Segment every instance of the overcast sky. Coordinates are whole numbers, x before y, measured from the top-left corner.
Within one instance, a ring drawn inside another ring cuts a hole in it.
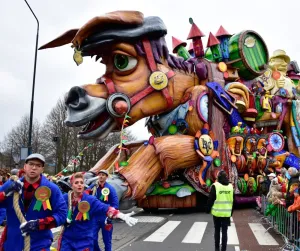
[[[159,0],[139,0],[135,1],[127,0],[111,0],[107,1],[95,0],[27,0],[40,21],[39,45],[43,45],[67,30],[73,28],[78,28],[90,19],[107,12],[118,10],[140,10],[145,16],[156,15],[162,18],[168,29],[166,39],[171,51],[171,35],[185,41],[190,29],[188,18],[192,17],[197,25],[206,35],[204,39],[205,46],[210,31],[215,33],[222,24],[230,33],[237,33],[243,30],[253,30],[259,33],[268,45],[270,56],[275,49],[284,49],[291,58],[300,62],[300,28],[300,0],[283,1],[277,0],[253,0],[249,1],[233,0],[184,1],[180,0],[167,1]],[[36,22],[25,2],[21,0],[7,0],[1,2],[0,15],[0,60],[0,111],[1,115],[0,132],[0,141],[20,119],[24,114],[29,114],[31,97],[33,70],[36,29]],[[72,58],[73,51],[68,44],[60,48],[38,51],[35,95],[34,118],[42,122],[60,97],[73,86],[92,83],[103,74],[104,67],[88,58],[84,58],[84,63],[77,67]],[[134,132],[139,139],[148,137],[143,121],[134,127]]]

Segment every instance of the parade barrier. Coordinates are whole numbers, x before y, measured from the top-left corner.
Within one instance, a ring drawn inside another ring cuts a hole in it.
[[[276,205],[269,203],[266,196],[261,196],[261,213],[265,216],[261,218],[266,221],[270,225],[266,232],[273,228],[275,232],[281,235],[285,243],[283,247],[279,250],[294,250],[300,251],[300,221],[299,223],[300,217],[300,211],[298,210],[289,214],[288,210],[284,206],[280,204]]]

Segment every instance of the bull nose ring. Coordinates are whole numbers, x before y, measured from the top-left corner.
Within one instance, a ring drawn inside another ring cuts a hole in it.
[[[131,110],[131,105],[130,100],[128,96],[122,93],[115,93],[111,95],[107,98],[106,105],[107,110],[111,116],[116,117],[122,117]]]

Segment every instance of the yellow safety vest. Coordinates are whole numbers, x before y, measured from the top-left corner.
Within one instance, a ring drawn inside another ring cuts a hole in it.
[[[233,186],[230,184],[225,186],[218,182],[216,182],[212,185],[214,185],[216,189],[216,199],[212,208],[211,213],[213,215],[217,217],[230,217],[231,215],[232,208],[233,204]]]

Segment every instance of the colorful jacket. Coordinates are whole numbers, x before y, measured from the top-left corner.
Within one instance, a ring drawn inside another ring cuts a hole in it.
[[[290,206],[288,208],[288,212],[292,212],[298,210],[300,210],[300,196],[298,196],[294,198],[294,203]]]
[[[109,208],[109,205],[103,203],[93,196],[84,193],[80,202],[78,203],[85,201],[89,203],[91,209],[87,213],[89,218],[85,220],[83,218],[80,220],[75,220],[79,212],[78,207],[79,203],[73,210],[72,215],[72,221],[69,226],[65,228],[62,238],[66,238],[74,242],[85,242],[88,238],[93,239],[93,231],[91,231],[93,225],[93,221],[96,221],[96,216],[101,215],[105,216]],[[64,194],[63,197],[65,201],[66,205],[68,205],[68,194]]]
[[[61,192],[58,187],[54,184],[50,182],[41,174],[41,182],[39,187],[44,186],[48,187],[51,191],[51,195],[49,199],[52,210],[47,209],[43,210],[43,205],[39,211],[33,209],[37,201],[35,197],[33,197],[30,205],[26,213],[24,212],[23,195],[20,196],[19,205],[22,212],[24,216],[27,221],[31,220],[42,219],[51,216],[55,219],[56,226],[60,226],[66,221],[67,213],[67,208],[65,203]],[[7,208],[7,238],[4,244],[4,250],[23,250],[24,243],[24,239],[19,228],[20,227],[20,223],[13,208],[13,196],[11,196],[6,198],[0,202],[0,208]],[[30,233],[30,241],[31,250],[41,250],[44,248],[50,248],[53,238],[51,230],[41,230]],[[24,177],[19,180],[23,181]]]

